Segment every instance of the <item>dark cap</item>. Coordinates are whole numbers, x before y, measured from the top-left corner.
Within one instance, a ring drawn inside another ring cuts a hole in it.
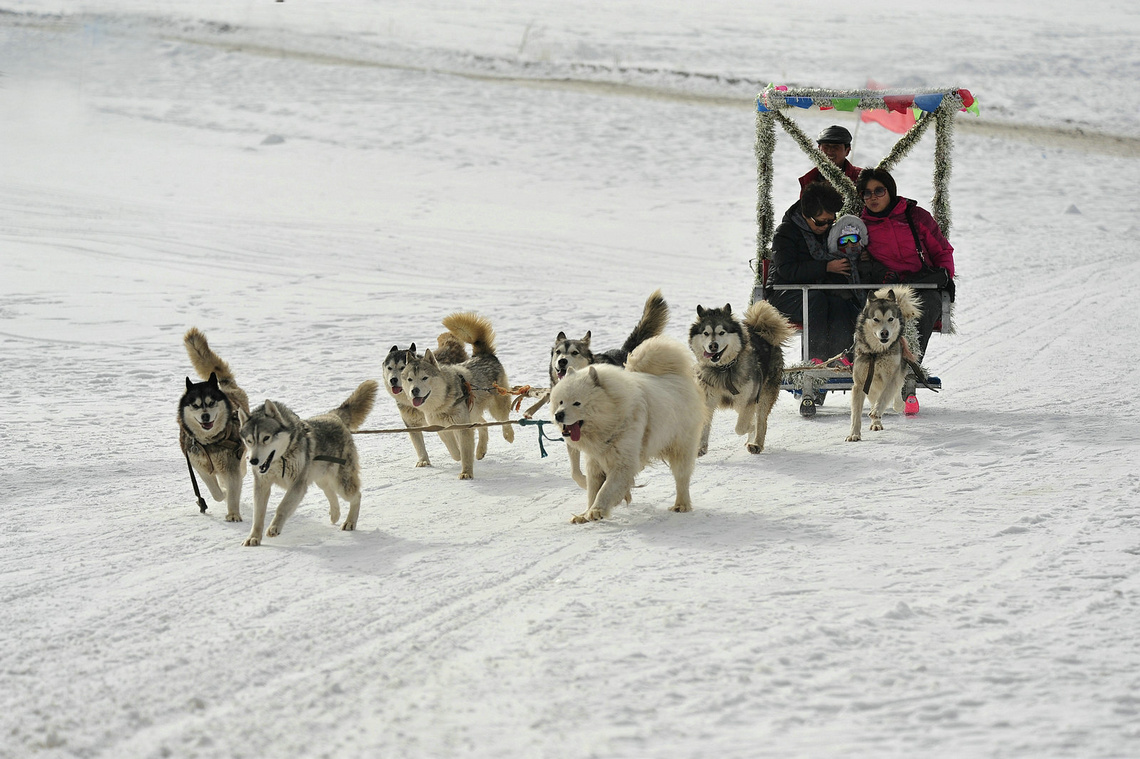
[[[838,125],[833,125],[826,128],[820,132],[817,138],[817,144],[840,144],[849,146],[852,141],[852,134],[845,128]]]

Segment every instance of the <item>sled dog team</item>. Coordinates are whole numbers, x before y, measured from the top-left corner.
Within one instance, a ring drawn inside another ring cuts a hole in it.
[[[630,501],[635,476],[653,459],[669,465],[677,489],[672,511],[686,512],[692,509],[689,486],[696,459],[707,452],[712,416],[716,409],[735,409],[737,435],[746,436],[747,451],[763,452],[769,414],[778,396],[784,367],[783,346],[795,330],[767,301],[756,302],[738,319],[729,304],[711,310],[698,305],[687,347],[662,335],[670,311],[659,290],[647,299],[640,319],[621,347],[596,353],[591,350],[591,331],[575,341],[560,331],[550,352],[551,416],[567,443],[572,479],[587,492],[587,509],[572,519],[576,524],[606,518],[622,500]],[[214,500],[227,502],[226,521],[241,521],[240,496],[247,463],[254,471],[254,523],[243,545],[258,546],[265,535],[277,536],[313,484],[325,493],[332,523],[340,521],[340,498],[349,504],[342,530],[355,530],[361,499],[360,461],[353,437],[372,409],[379,385],[374,379],[361,383],[337,409],[303,420],[281,402],[268,400],[252,411],[228,364],[212,351],[203,333],[193,327],[184,336],[185,347],[201,383],[187,378],[178,413],[180,446],[194,473],[202,478]],[[499,422],[508,422],[511,403],[507,375],[495,352],[495,333],[489,321],[473,312],[446,316],[434,351],[392,346],[382,363],[384,384],[407,428],[464,426],[484,421],[486,413]],[[901,411],[901,389],[911,355],[902,331],[921,314],[911,289],[900,285],[875,291],[859,316],[855,331],[850,441],[860,441],[864,396],[871,400],[871,430],[882,430],[881,416],[889,399]],[[450,456],[460,463],[460,480],[474,477],[474,461],[484,459],[488,445],[487,427],[438,431]],[[431,465],[422,431],[409,430],[418,468]],[[267,529],[264,521],[273,485],[285,491]],[[503,424],[502,437],[513,443],[513,426]]]

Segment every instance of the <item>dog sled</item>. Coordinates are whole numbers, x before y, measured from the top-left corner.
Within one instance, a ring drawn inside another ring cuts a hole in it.
[[[774,152],[777,124],[790,136],[824,176],[843,196],[844,204],[840,214],[859,214],[864,206],[853,181],[817,148],[816,144],[785,112],[795,108],[846,111],[866,110],[913,111],[916,116],[914,125],[903,135],[876,167],[890,171],[933,125],[936,139],[934,158],[934,192],[930,211],[943,234],[948,238],[951,225],[948,185],[951,171],[952,136],[955,114],[974,105],[972,94],[962,89],[896,90],[840,90],[770,86],[757,96],[756,139],[758,200],[757,207],[757,256],[753,267],[756,274],[751,301],[766,300],[777,290],[800,289],[803,295],[802,319],[793,325],[801,334],[801,361],[786,368],[780,387],[800,399],[800,414],[814,416],[816,403],[825,393],[852,390],[851,366],[810,363],[807,343],[811,327],[808,316],[808,293],[813,290],[877,290],[883,284],[813,284],[767,285],[776,221],[772,201]],[[907,284],[914,289],[939,289],[942,310],[934,331],[946,334],[953,332],[951,291],[930,283]],[[918,386],[937,391],[943,387],[940,378],[932,376]]]

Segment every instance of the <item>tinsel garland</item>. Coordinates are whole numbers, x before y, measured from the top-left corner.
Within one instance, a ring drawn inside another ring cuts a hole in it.
[[[862,209],[862,201],[856,194],[854,183],[818,149],[814,141],[790,118],[780,112],[785,108],[818,106],[822,108],[836,107],[832,100],[841,101],[845,110],[853,110],[857,98],[859,109],[890,109],[895,103],[883,99],[911,96],[924,107],[925,112],[877,165],[888,171],[910,151],[931,125],[935,125],[936,138],[933,181],[932,215],[945,235],[949,236],[951,221],[948,187],[951,171],[954,116],[964,105],[958,89],[934,90],[836,90],[820,88],[777,89],[771,86],[757,98],[757,134],[755,146],[758,165],[757,240],[756,285],[761,285],[762,260],[771,258],[771,243],[775,227],[775,215],[772,203],[773,170],[772,161],[776,141],[775,122],[779,123],[817,167],[823,176],[839,190],[846,200],[842,212],[858,214]]]

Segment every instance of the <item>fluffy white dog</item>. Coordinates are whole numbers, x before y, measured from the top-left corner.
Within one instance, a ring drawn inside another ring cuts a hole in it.
[[[574,524],[603,519],[630,492],[636,475],[653,459],[662,459],[669,465],[676,483],[676,500],[671,510],[684,513],[692,510],[689,487],[708,413],[701,390],[696,385],[694,359],[686,346],[661,336],[647,340],[630,354],[625,368],[595,364],[583,370],[571,372],[551,390],[552,419],[561,426],[568,445],[587,455],[587,511],[571,519]]]

